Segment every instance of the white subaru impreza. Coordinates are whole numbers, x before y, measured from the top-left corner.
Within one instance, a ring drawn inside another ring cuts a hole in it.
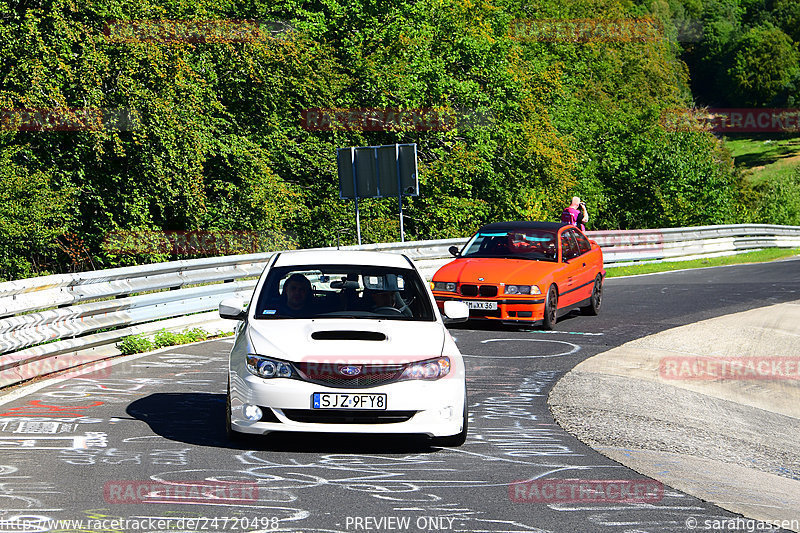
[[[227,298],[219,306],[220,317],[240,320],[229,362],[227,427],[231,438],[245,434],[266,434],[280,431],[303,432],[427,434],[436,445],[457,446],[465,441],[468,428],[464,361],[444,322],[466,321],[469,311],[463,302],[445,301],[444,316],[438,310],[430,289],[411,260],[403,254],[329,250],[275,253],[258,281],[250,303]]]

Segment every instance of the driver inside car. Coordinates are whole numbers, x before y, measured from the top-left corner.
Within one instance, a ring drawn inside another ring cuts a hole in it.
[[[411,317],[412,313],[407,303],[403,300],[398,291],[365,288],[363,296],[370,310],[374,312],[389,314],[389,313],[400,314],[404,316]],[[396,311],[391,311],[393,309]]]
[[[285,281],[281,295],[281,299],[278,311],[279,316],[290,317],[306,317],[314,314],[313,303],[313,290],[310,281],[303,275],[299,273],[294,273]]]

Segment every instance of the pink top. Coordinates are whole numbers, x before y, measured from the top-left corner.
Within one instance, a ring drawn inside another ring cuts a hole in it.
[[[580,210],[568,207],[563,210],[561,217],[561,222],[569,224],[578,227],[577,221],[578,217],[581,214]],[[582,223],[579,228],[583,231],[585,231],[585,227]]]

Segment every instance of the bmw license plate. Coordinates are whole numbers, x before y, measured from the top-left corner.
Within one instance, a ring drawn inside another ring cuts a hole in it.
[[[498,306],[497,302],[493,301],[473,301],[467,300],[465,302],[469,309],[484,310],[497,310]]]
[[[385,393],[375,394],[355,394],[333,393],[314,393],[312,396],[312,409],[348,409],[371,410],[387,410],[387,396]]]

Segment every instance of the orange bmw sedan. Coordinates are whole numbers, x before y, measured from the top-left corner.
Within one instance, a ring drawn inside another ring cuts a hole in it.
[[[440,268],[433,277],[431,288],[440,310],[446,300],[464,301],[470,309],[470,319],[494,320],[508,323],[540,325],[545,329],[553,329],[560,314],[578,307],[584,315],[597,315],[601,306],[604,275],[603,255],[599,245],[588,238],[576,227],[560,223],[518,221],[493,223],[482,227],[460,251],[454,246],[449,249],[456,259]]]

